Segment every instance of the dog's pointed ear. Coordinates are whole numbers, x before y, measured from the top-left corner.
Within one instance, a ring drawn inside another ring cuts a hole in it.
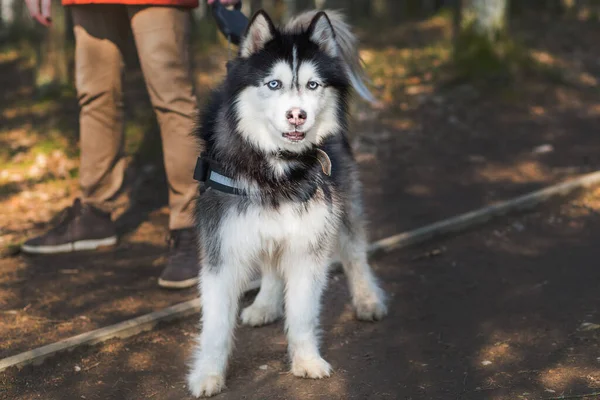
[[[253,17],[248,26],[244,35],[244,37],[240,45],[240,56],[243,58],[247,58],[259,51],[264,47],[266,43],[273,39],[275,35],[275,28],[273,22],[265,11],[259,10]]]
[[[335,37],[335,32],[330,20],[325,12],[320,11],[314,16],[309,26],[308,31],[310,40],[316,44],[327,54],[335,58],[338,54],[337,44]]]

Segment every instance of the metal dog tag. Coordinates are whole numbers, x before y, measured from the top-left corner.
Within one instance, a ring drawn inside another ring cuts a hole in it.
[[[323,173],[324,173],[328,176],[332,175],[331,174],[332,166],[331,161],[329,157],[326,152],[320,149],[317,149],[317,158],[319,161],[322,167]]]

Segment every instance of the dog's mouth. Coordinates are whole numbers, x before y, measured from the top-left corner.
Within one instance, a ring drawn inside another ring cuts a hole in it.
[[[294,130],[296,131],[289,132],[285,132],[281,135],[285,138],[295,143],[304,140],[306,134],[305,132],[301,132]]]

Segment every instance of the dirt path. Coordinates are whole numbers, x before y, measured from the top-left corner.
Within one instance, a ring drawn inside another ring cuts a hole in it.
[[[401,96],[411,108],[357,116],[355,145],[365,187],[365,203],[370,222],[371,239],[375,240],[542,187],[600,167],[600,142],[596,133],[600,117],[597,96],[588,91],[562,86],[532,86],[523,92],[527,99],[504,101],[496,95],[488,96],[467,87],[458,87],[427,96],[424,100],[405,94]],[[166,191],[164,176],[154,172],[138,182],[137,192],[138,202],[120,224],[127,233],[117,250],[96,254],[84,254],[43,257],[16,256],[0,258],[0,357],[5,357],[41,345],[110,324],[194,297],[196,291],[168,292],[156,288],[156,280],[164,265],[167,210],[163,207]],[[2,202],[5,212],[0,218],[6,229],[25,237],[46,229],[50,225],[35,219],[41,207],[47,216],[57,205],[63,207],[70,197],[39,187],[37,193],[49,193],[51,198],[45,203],[36,198],[24,199],[26,191]],[[538,150],[544,144],[546,151]]]
[[[196,297],[196,290],[170,291],[159,289],[157,279],[165,265],[164,255],[166,248],[162,226],[168,220],[165,213],[155,212],[138,229],[114,250],[93,253],[46,256],[24,256],[0,260],[0,303],[6,304],[0,312],[0,359],[5,357],[64,338],[95,329]]]
[[[147,220],[139,216],[140,225],[124,238],[116,249],[95,254],[89,253],[54,256],[34,256],[22,255],[0,259],[0,303],[2,309],[0,321],[0,358],[120,321],[195,297],[195,289],[178,292],[161,290],[156,286],[157,278],[164,267],[165,237],[168,214],[165,208],[149,212]],[[519,171],[519,165],[502,169],[496,173],[505,174],[505,179],[489,181],[481,177],[489,167],[473,165],[461,158],[462,148],[456,145],[446,149],[443,157],[424,153],[434,152],[438,142],[433,140],[426,145],[422,143],[405,157],[399,155],[405,143],[404,137],[397,137],[376,144],[377,161],[367,158],[361,164],[365,186],[366,207],[371,221],[371,239],[377,239],[410,229],[531,190],[561,180],[566,174],[548,172],[542,176],[528,176],[526,172]],[[566,151],[555,159],[565,159],[567,163],[576,163],[579,155]],[[493,157],[493,152],[480,148],[478,153]],[[589,146],[587,150],[590,154],[596,152],[596,146]],[[156,182],[151,182],[145,190],[152,191]],[[369,157],[362,153],[359,146],[359,157]],[[575,142],[578,135],[572,135]]]
[[[229,393],[222,398],[265,398],[267,392],[285,398],[417,398],[510,399],[544,395],[544,390],[593,389],[596,377],[593,367],[596,355],[585,341],[596,333],[573,333],[594,307],[594,239],[598,239],[597,216],[588,215],[581,230],[564,223],[522,222],[505,236],[488,231],[451,240],[440,258],[411,260],[426,248],[389,256],[375,262],[395,296],[392,317],[381,325],[357,324],[351,320],[342,281],[332,281],[324,347],[339,373],[330,381],[306,384],[284,375],[284,343],[280,325],[255,331],[240,329],[240,343],[254,343],[234,358]],[[538,20],[534,26],[525,21],[514,25],[540,58],[569,70],[569,84],[533,77],[503,90],[490,92],[467,84],[444,88],[432,75],[445,57],[436,53],[439,37],[421,43],[413,39],[433,30],[448,31],[434,20],[415,25],[409,36],[392,30],[382,43],[365,43],[375,81],[384,83],[383,95],[388,93],[386,110],[376,112],[360,109],[355,113],[355,139],[373,240],[508,198],[600,167],[598,79],[599,25]],[[101,253],[46,257],[6,256],[6,245],[47,229],[50,216],[68,203],[77,191],[76,177],[64,177],[0,181],[0,358],[195,297],[196,291],[170,292],[157,289],[156,280],[164,265],[166,222],[164,175],[155,167],[139,179],[148,159],[161,160],[155,153],[158,135],[139,77],[129,82],[128,96],[135,134],[149,138],[150,153],[140,152],[143,159],[131,178],[139,201],[120,225],[126,234],[117,249]],[[189,322],[125,342],[120,342],[65,357],[60,366],[1,376],[0,398],[74,398],[73,393],[91,398],[177,398],[182,395],[182,363],[195,323]],[[30,70],[0,58],[1,80],[11,97],[0,101],[0,150],[10,148],[9,168],[22,156],[35,154],[29,147],[53,132],[76,148],[76,102],[72,95],[60,104],[31,103]],[[198,85],[205,92],[222,68],[223,52],[199,66]],[[509,354],[503,370],[495,360],[486,369],[477,362],[485,352]],[[578,274],[559,263],[578,266],[576,256],[560,255],[563,250],[579,255]],[[88,371],[74,373],[75,362]],[[70,158],[65,169],[78,164]],[[565,381],[552,387],[553,378]]]
[[[365,124],[365,128],[372,129],[372,138],[365,133],[359,144],[357,155],[360,161],[365,190],[366,207],[370,220],[371,238],[374,240],[536,189],[599,166],[600,143],[590,132],[596,119],[580,120],[579,125],[552,153],[539,155],[531,151],[535,143],[547,143],[545,125],[522,134],[506,126],[498,127],[489,109],[492,105],[481,104],[469,112],[470,118],[487,118],[490,128],[499,130],[482,136],[437,121],[438,129],[430,127],[418,134],[399,130],[391,130],[382,122]],[[156,286],[156,279],[164,266],[166,209],[160,208],[149,214],[148,220],[138,214],[135,227],[116,250],[97,254],[82,254],[47,257],[32,257],[21,255],[0,259],[0,305],[3,312],[0,322],[0,358],[31,348],[154,310],[196,296],[193,290],[178,293],[159,290]],[[163,179],[147,181],[142,191],[149,197],[157,191],[165,192]],[[435,123],[434,106],[421,109],[423,123]],[[509,149],[496,147],[493,137],[502,137],[510,142]],[[47,227],[39,224],[35,229],[23,231],[32,234]],[[152,199],[150,206],[161,205]],[[521,112],[515,109],[504,114]]]
[[[600,220],[600,196],[595,196],[585,201],[578,201],[515,218],[461,236],[383,257],[373,263],[391,297],[390,317],[379,323],[361,323],[353,319],[343,276],[333,276],[326,296],[323,319],[323,353],[336,370],[332,378],[321,381],[300,380],[289,375],[281,323],[257,329],[239,327],[237,334],[237,346],[232,359],[227,391],[219,399],[492,399],[496,400],[535,399],[600,391],[599,336],[600,311],[598,301]],[[197,328],[197,317],[125,341],[116,341],[49,360],[44,366],[9,372],[2,377],[3,399],[188,399],[184,386],[185,363]]]

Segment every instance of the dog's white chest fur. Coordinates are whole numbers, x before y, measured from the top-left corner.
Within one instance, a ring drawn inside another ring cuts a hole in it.
[[[242,212],[236,209],[230,209],[223,221],[221,234],[222,242],[222,254],[232,258],[232,262],[243,262],[247,263],[249,259],[258,259],[265,251],[270,252],[276,247],[278,252],[288,252],[299,253],[306,252],[309,246],[314,245],[325,236],[337,229],[337,220],[332,218],[331,206],[321,201],[313,200],[307,203],[301,203],[293,202],[281,204],[277,209],[267,208],[260,206],[251,206]]]

